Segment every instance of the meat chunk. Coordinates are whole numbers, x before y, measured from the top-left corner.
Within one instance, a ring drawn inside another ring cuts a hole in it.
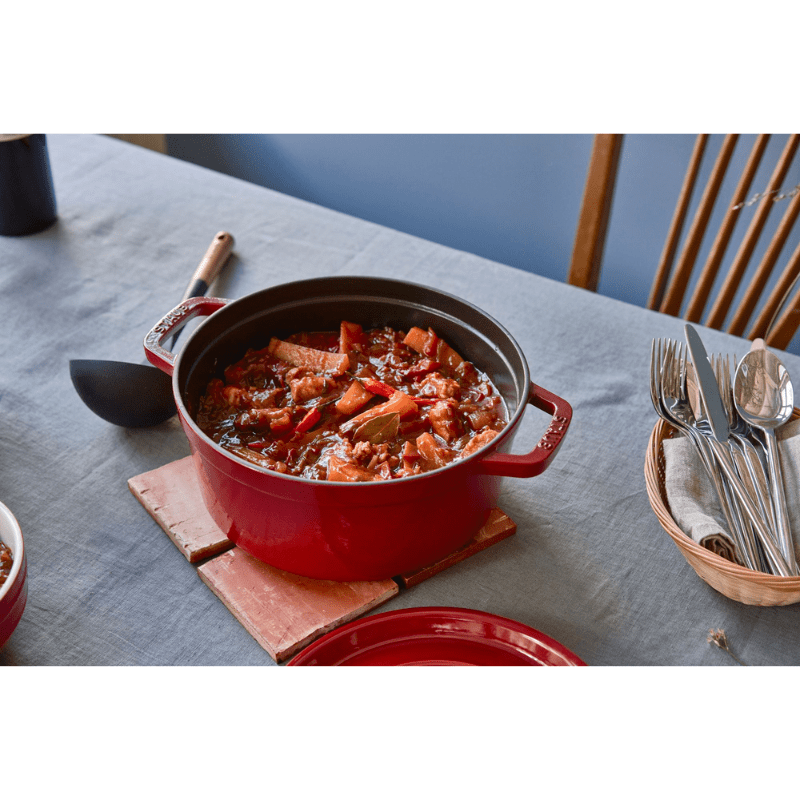
[[[234,425],[238,430],[247,431],[262,431],[268,429],[275,433],[281,433],[289,430],[293,427],[291,411],[288,407],[274,409],[252,409],[239,414],[234,421]]]
[[[466,411],[467,418],[470,426],[474,431],[479,431],[493,424],[498,419],[498,408],[501,403],[499,396],[494,395],[476,404],[470,406],[466,409],[462,407],[462,411]]]
[[[420,435],[416,441],[416,446],[420,456],[426,462],[433,468],[438,468],[444,466],[452,461],[455,454],[451,451],[438,444],[432,434],[426,432]]]
[[[220,391],[225,402],[231,407],[240,409],[249,407],[250,392],[244,389],[233,386],[226,386]]]
[[[421,359],[411,366],[403,370],[403,374],[406,378],[413,379],[418,379],[441,368],[441,363],[427,358]]]
[[[327,382],[324,376],[309,374],[305,374],[300,377],[295,377],[289,380],[290,389],[293,401],[298,404],[302,404],[318,397],[325,393],[327,386]]]
[[[235,386],[227,385],[221,389],[221,396],[227,404],[232,407],[238,409],[261,408],[271,408],[275,406],[276,398],[280,393],[280,389],[266,389],[260,390],[256,388],[243,388]]]
[[[499,434],[496,430],[488,429],[478,434],[471,440],[467,444],[461,452],[461,457],[463,458],[468,456],[475,452],[487,444]]]
[[[368,469],[346,461],[335,455],[331,455],[328,460],[326,479],[330,481],[349,482],[363,482],[376,480],[380,480],[382,476]]]
[[[356,460],[364,464],[368,464],[373,455],[373,445],[367,441],[359,441],[353,448],[353,455]]]
[[[252,406],[256,408],[274,408],[276,404],[276,399],[281,393],[281,389],[264,389],[262,390],[257,390],[252,392],[251,399]]]
[[[370,470],[374,470],[388,462],[391,458],[388,446],[383,443],[372,446],[372,454],[367,466]],[[394,458],[394,462],[395,464],[399,463],[399,459]]]
[[[440,401],[430,408],[428,412],[428,419],[434,432],[444,440],[449,443],[459,436],[463,430],[463,425],[457,414],[453,404],[444,401]]]
[[[411,476],[409,475],[419,474],[422,470],[420,463],[421,457],[417,447],[409,441],[405,441],[402,450],[402,464],[400,469],[397,474],[398,477]]]
[[[427,397],[437,397],[442,399],[457,398],[460,396],[460,386],[458,382],[452,379],[445,378],[438,372],[432,372],[426,376],[420,387],[420,395]]]
[[[325,458],[336,457],[344,461],[351,463],[355,463],[355,457],[353,445],[348,440],[337,440],[323,448],[320,454],[320,458]]]

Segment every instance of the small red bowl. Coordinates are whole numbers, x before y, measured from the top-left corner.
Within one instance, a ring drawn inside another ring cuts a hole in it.
[[[13,559],[11,572],[0,588],[0,649],[4,645],[19,623],[27,601],[27,563],[21,528],[12,513],[4,504],[0,503],[0,539],[11,550]]]

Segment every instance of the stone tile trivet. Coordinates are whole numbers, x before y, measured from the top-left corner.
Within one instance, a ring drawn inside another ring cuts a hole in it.
[[[506,514],[499,509],[493,509],[487,521],[470,542],[435,564],[418,570],[400,575],[396,578],[404,588],[409,588],[422,582],[449,567],[493,545],[515,533],[516,525]]]
[[[468,544],[433,565],[384,581],[345,582],[323,581],[301,577],[264,564],[233,545],[221,532],[205,507],[190,456],[130,479],[128,484],[131,491],[191,563],[210,558],[198,570],[200,577],[276,662],[287,659],[321,635],[368,612],[404,589],[409,588],[515,533],[517,525],[499,509],[494,509],[483,527]]]
[[[191,455],[132,478],[127,482],[131,491],[189,561],[194,563],[231,548],[233,544],[221,531],[206,509],[200,490]]]
[[[277,663],[288,659],[320,636],[382,604],[399,592],[399,587],[393,580],[340,582],[307,578],[283,571],[262,563],[237,547],[206,562],[198,568],[199,575],[244,627]]]

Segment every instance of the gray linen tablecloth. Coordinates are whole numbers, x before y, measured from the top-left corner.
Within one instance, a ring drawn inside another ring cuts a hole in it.
[[[48,138],[59,211],[58,224],[38,235],[0,240],[0,498],[20,520],[29,552],[29,601],[20,625],[0,654],[4,665],[270,665],[274,662],[219,601],[127,489],[127,479],[190,453],[177,418],[152,429],[124,431],[90,414],[72,388],[67,365],[70,357],[142,361],[142,336],[181,296],[186,282],[216,232],[225,229],[236,237],[235,256],[211,293],[230,298],[301,277],[347,274],[389,276],[432,285],[475,303],[506,326],[526,352],[534,381],[573,404],[575,422],[550,469],[533,480],[506,479],[500,505],[518,524],[518,534],[390,600],[381,610],[433,605],[469,607],[516,619],[557,639],[591,665],[736,665],[732,658],[706,641],[709,629],[723,628],[737,657],[751,665],[791,665],[800,661],[800,607],[756,608],[729,601],[699,579],[664,532],[649,507],[643,476],[644,453],[655,418],[648,392],[649,343],[653,336],[683,337],[683,322],[353,218],[101,136],[57,135]],[[514,446],[515,453],[529,450],[549,423],[547,415],[531,408]],[[743,353],[748,345],[733,336],[701,329],[708,351]],[[789,371],[800,376],[800,358],[784,356]]]

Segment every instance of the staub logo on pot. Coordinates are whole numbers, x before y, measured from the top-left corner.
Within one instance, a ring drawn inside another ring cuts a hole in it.
[[[552,421],[539,444],[541,448],[549,450],[556,448],[560,443],[567,429],[569,422],[569,418],[562,416],[555,416]]]

